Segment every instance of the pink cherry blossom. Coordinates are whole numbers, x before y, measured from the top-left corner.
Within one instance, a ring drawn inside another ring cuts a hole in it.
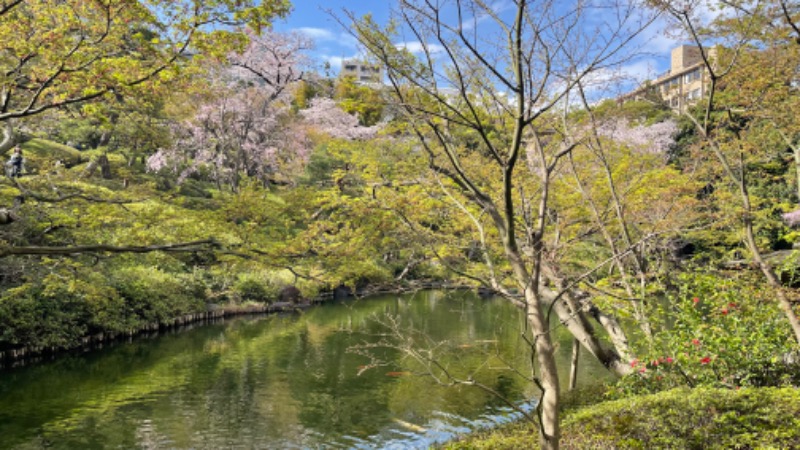
[[[645,153],[661,154],[665,154],[674,141],[673,137],[678,130],[677,125],[673,120],[667,120],[650,125],[632,125],[628,120],[622,119],[603,122],[598,126],[597,131],[600,136],[613,140],[617,142],[631,147],[635,150]]]

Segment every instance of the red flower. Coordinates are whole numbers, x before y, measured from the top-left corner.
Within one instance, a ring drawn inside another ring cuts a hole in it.
[[[711,358],[707,356],[708,357],[704,357],[700,360],[700,364],[704,364],[703,365],[710,363],[711,359]]]
[[[699,303],[699,299],[698,297],[694,297],[692,300],[694,304],[695,304]]]
[[[733,302],[730,302],[728,305],[729,308],[733,309],[737,308],[737,304]]]
[[[638,365],[638,361],[639,360],[636,359],[632,360],[630,364],[632,368],[633,367],[636,367],[637,363]]]
[[[665,361],[669,364],[673,363],[673,358],[671,357],[667,357]]]
[[[643,367],[639,369],[639,372],[642,373],[646,372],[646,368],[644,367]]]
[[[697,339],[692,339],[691,343],[696,346],[699,346],[700,345],[700,341]]]
[[[727,308],[723,308],[721,311],[722,315],[727,315],[729,311],[728,310]]]

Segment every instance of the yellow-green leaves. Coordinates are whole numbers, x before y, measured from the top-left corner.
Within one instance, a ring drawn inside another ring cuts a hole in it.
[[[0,91],[3,97],[0,108],[0,121],[37,114],[46,110],[95,99],[107,93],[128,94],[159,87],[157,83],[166,81],[161,75],[169,68],[190,66],[199,53],[208,52],[217,58],[242,45],[245,39],[236,26],[250,25],[257,29],[267,26],[273,17],[287,13],[289,6],[285,0],[175,0],[110,0],[102,2],[31,0],[22,3],[0,14],[0,74]]]

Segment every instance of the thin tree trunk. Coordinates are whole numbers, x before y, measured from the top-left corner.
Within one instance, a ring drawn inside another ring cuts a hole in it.
[[[571,391],[575,390],[577,382],[577,377],[579,357],[580,347],[580,343],[577,339],[573,339],[569,381],[569,390]]]
[[[797,197],[800,202],[800,147],[790,144],[793,153],[795,166],[795,172],[797,184],[796,191]]]

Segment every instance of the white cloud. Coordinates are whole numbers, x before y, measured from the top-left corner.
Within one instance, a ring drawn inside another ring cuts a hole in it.
[[[581,83],[588,100],[592,103],[608,98],[614,98],[620,95],[633,90],[640,86],[647,80],[655,79],[658,75],[656,60],[652,59],[642,59],[622,66],[611,68],[604,68],[591,72],[584,77]],[[565,88],[565,82],[561,81],[550,87],[555,93]],[[579,98],[576,94],[571,94],[569,98],[570,103],[578,104]]]
[[[317,41],[330,41],[335,40],[335,34],[329,30],[320,28],[306,27],[302,27],[295,30]]]
[[[647,80],[654,80],[659,74],[657,61],[649,58],[641,60],[623,66],[618,70],[623,79],[633,81],[640,84]]]
[[[401,49],[405,49],[413,53],[420,53],[424,52],[424,47],[422,43],[416,41],[414,42],[404,42],[396,44],[396,48]],[[440,53],[444,51],[444,47],[438,44],[427,44],[428,51],[432,54]]]
[[[336,56],[324,56],[323,59],[330,66],[333,71],[338,72],[341,70],[342,65],[345,58]]]
[[[300,27],[293,30],[309,37],[318,43],[321,42],[328,42],[335,43],[341,46],[349,48],[358,48],[358,40],[350,34],[343,32],[336,33],[328,29],[311,27]]]

